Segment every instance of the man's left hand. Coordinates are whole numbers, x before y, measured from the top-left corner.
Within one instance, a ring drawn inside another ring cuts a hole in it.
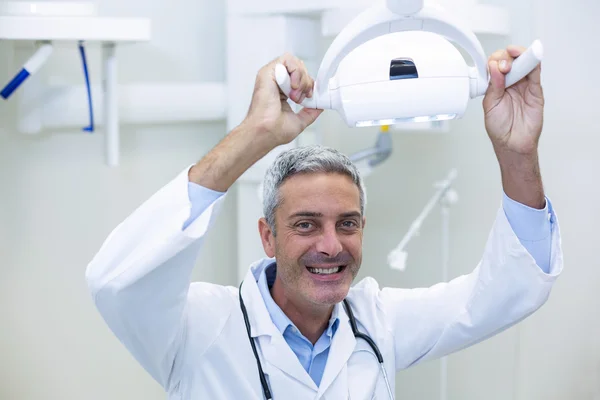
[[[496,52],[489,58],[490,85],[483,101],[485,116],[485,126],[494,148],[501,171],[503,188],[506,195],[516,201],[533,208],[542,209],[546,203],[538,159],[538,144],[542,129],[543,121],[544,98],[541,83],[541,66],[539,65],[525,77],[509,88],[505,88],[505,76],[511,69],[513,61],[527,49],[523,47],[509,46],[505,49]]]
[[[523,79],[509,88],[505,88],[505,75],[510,71],[514,59],[523,53],[527,49],[520,46],[509,46],[505,49],[496,51],[488,60],[488,66],[490,74],[490,85],[483,101],[483,106],[485,114],[485,127],[496,151],[513,153],[525,155],[531,155],[536,153],[540,135],[542,130],[543,120],[544,97],[541,85],[541,65],[539,65]]]

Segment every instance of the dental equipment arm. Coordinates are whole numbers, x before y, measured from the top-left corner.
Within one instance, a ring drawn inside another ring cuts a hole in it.
[[[404,271],[406,266],[405,264],[407,255],[404,249],[412,238],[413,237],[418,234],[422,224],[431,212],[435,206],[443,200],[445,196],[448,196],[448,201],[452,202],[456,202],[456,194],[449,191],[453,182],[457,175],[457,171],[453,168],[445,180],[439,183],[439,187],[435,194],[433,195],[417,218],[414,221],[411,225],[408,231],[404,236],[398,246],[389,253],[388,258],[388,264],[394,269]]]
[[[377,137],[375,146],[369,149],[362,150],[351,155],[350,158],[354,163],[360,162],[364,160],[368,160],[369,165],[373,167],[385,161],[392,153],[392,141],[389,135],[387,127],[382,127]]]
[[[356,165],[362,177],[365,178],[370,175],[374,167],[382,163],[387,159],[388,159],[392,152],[392,139],[388,131],[390,127],[382,126],[378,134],[375,145],[374,147],[362,150],[355,153],[350,156],[351,161]]]

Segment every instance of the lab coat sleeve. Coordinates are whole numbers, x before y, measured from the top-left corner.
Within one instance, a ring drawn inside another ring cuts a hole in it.
[[[220,196],[208,204],[193,221],[189,220],[192,207],[188,195],[188,168],[139,207],[112,231],[88,266],[86,272],[86,279],[97,308],[111,330],[145,369],[168,391],[177,385],[182,361],[182,349],[185,345],[188,309],[193,305],[194,318],[203,318],[204,324],[201,332],[195,332],[195,342],[210,344],[217,336],[223,318],[227,316],[228,300],[232,303],[224,287],[221,291],[216,285],[194,284],[194,290],[190,291],[191,274],[205,235],[212,223],[225,196]],[[207,301],[218,302],[220,314],[214,312],[214,304]]]
[[[551,216],[552,204],[547,197],[544,209],[535,209],[513,200],[504,193],[503,198],[503,208],[510,225],[522,244],[532,256],[543,271],[549,272],[551,248],[552,241],[551,234]]]
[[[201,215],[206,209],[210,205],[224,195],[226,193],[212,190],[192,182],[188,182],[188,194],[191,204],[191,209],[189,219],[184,223],[183,228],[185,229]]]
[[[542,270],[514,233],[504,211],[500,209],[487,241],[482,258],[472,273],[454,279],[447,283],[441,283],[428,288],[409,289],[385,288],[377,291],[378,302],[384,316],[383,320],[394,339],[394,347],[397,369],[403,369],[425,361],[441,357],[473,345],[499,333],[526,318],[543,305],[547,299],[553,284],[563,269],[563,259],[559,226],[553,210],[551,210],[552,242],[549,273]]]

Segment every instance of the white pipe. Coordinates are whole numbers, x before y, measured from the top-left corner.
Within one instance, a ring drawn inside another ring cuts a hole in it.
[[[457,171],[453,168],[445,180],[436,185],[438,189],[428,202],[418,217],[411,225],[409,230],[400,243],[388,256],[388,263],[393,269],[404,270],[406,267],[406,262],[407,254],[404,249],[413,236],[417,234],[423,222],[438,203],[441,207],[442,228],[441,237],[441,246],[442,282],[447,282],[449,278],[450,235],[450,206],[458,201],[458,195],[451,187],[452,183],[457,175]],[[448,390],[447,361],[447,357],[442,357],[440,361],[440,400],[447,400]]]
[[[115,51],[116,47],[114,43],[108,43],[103,45],[103,50],[102,54],[104,70],[103,69],[104,109],[104,125],[105,141],[106,161],[109,166],[114,166],[118,165],[119,157],[119,122],[117,72],[117,61]]]
[[[26,84],[19,88],[19,92],[16,96],[17,104],[17,129],[19,133],[33,135],[38,134],[42,131],[43,123],[43,110],[39,105],[44,92],[44,85],[43,78],[39,73],[29,77]]]
[[[119,120],[121,124],[136,124],[159,123],[214,121],[224,121],[226,117],[226,86],[222,83],[135,83],[135,84],[118,84],[118,106]],[[57,129],[82,127],[89,123],[86,86],[82,85],[47,85],[43,95],[43,102],[32,98],[22,106],[29,110],[41,107],[42,115],[42,123],[40,129],[46,128]],[[95,116],[97,124],[103,125],[104,112],[103,91],[101,85],[92,85],[91,89]],[[25,112],[22,118],[29,118]]]
[[[435,193],[428,202],[422,211],[410,226],[409,230],[402,239],[399,245],[388,254],[388,263],[393,269],[404,270],[405,266],[403,260],[405,260],[406,256],[404,249],[413,236],[417,235],[423,222],[434,208],[447,192],[450,188],[453,181],[457,177],[457,172],[453,168],[447,178],[438,185],[439,189]]]
[[[440,400],[447,400],[447,356],[444,356],[440,361],[440,369],[441,367],[440,376]]]
[[[51,43],[43,43],[36,52],[30,59],[26,61],[23,67],[25,69],[31,74],[38,72],[40,68],[44,65],[49,58],[53,51],[53,47]]]
[[[450,236],[450,227],[449,223],[450,215],[450,204],[442,200],[441,210],[442,224],[441,246],[442,262],[442,282],[447,282],[449,274],[449,258],[450,246],[449,242]],[[447,400],[448,392],[448,378],[447,357],[442,357],[440,364],[440,400]]]

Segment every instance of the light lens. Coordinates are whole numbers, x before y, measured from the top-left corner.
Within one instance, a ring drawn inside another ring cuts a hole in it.
[[[429,116],[424,116],[405,118],[394,118],[377,120],[361,121],[357,122],[355,127],[368,127],[386,125],[391,125],[404,123],[419,122],[427,122],[449,120],[457,118],[457,114],[439,114],[441,115]]]

